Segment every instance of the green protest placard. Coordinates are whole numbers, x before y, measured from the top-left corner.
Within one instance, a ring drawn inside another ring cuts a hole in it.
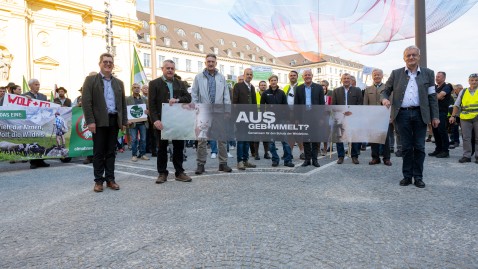
[[[70,142],[69,149],[69,157],[88,156],[93,155],[93,146],[92,133],[88,129],[86,125],[82,109],[79,107],[74,107],[72,110],[72,126]]]

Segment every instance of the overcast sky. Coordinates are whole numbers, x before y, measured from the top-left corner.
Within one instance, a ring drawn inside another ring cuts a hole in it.
[[[476,29],[478,14],[478,6],[476,5],[456,21],[436,32],[427,35],[428,67],[436,71],[445,71],[447,75],[447,81],[455,84],[460,83],[467,87],[468,75],[472,73],[478,73],[478,35]],[[294,52],[278,53],[273,51],[258,37],[239,26],[228,14],[234,4],[233,0],[155,0],[155,15],[224,32],[246,37],[275,56],[281,56],[296,53]],[[384,53],[374,56],[368,56],[342,51],[334,55],[349,60],[355,61],[367,66],[377,67],[383,69],[385,73],[389,73],[394,69],[404,66],[402,55],[404,48],[414,44],[414,39],[392,42]],[[149,0],[137,0],[138,10],[149,13]]]

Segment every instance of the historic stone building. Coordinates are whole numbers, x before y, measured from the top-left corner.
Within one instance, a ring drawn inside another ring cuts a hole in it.
[[[106,41],[105,6],[104,1],[90,0],[1,0],[0,5],[0,27],[1,71],[0,84],[5,85],[10,81],[22,85],[23,75],[27,81],[31,78],[39,79],[42,93],[49,95],[55,84],[65,87],[69,92],[70,97],[76,97],[85,77],[90,71],[98,71],[99,54],[106,52]],[[136,16],[135,0],[111,0],[112,27],[114,44],[113,50],[116,54],[115,61],[115,74],[129,84],[132,61],[133,47],[137,42],[136,32],[142,27]]]

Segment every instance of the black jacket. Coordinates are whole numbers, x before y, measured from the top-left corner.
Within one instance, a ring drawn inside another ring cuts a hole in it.
[[[287,98],[284,92],[280,89],[278,89],[274,91],[269,87],[269,89],[268,89],[262,93],[261,98],[261,104],[288,104],[287,102]]]

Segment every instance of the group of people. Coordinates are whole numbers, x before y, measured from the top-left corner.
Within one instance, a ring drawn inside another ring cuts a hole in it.
[[[298,72],[292,70],[289,74],[290,83],[282,90],[278,85],[278,76],[272,75],[267,81],[260,81],[258,90],[252,85],[253,75],[252,69],[246,67],[242,80],[231,89],[224,76],[216,69],[217,57],[213,53],[205,56],[205,69],[195,77],[192,87],[188,90],[188,85],[179,79],[175,73],[175,63],[169,59],[162,63],[162,76],[145,85],[132,84],[132,96],[126,97],[124,83],[112,74],[114,63],[113,55],[105,53],[99,57],[100,72],[90,74],[85,80],[81,89],[82,95],[72,103],[82,107],[86,123],[93,136],[93,142],[94,192],[102,192],[104,183],[113,190],[120,190],[114,175],[116,142],[119,130],[129,129],[132,143],[132,161],[149,160],[146,154],[146,147],[157,157],[157,185],[166,182],[169,174],[167,167],[169,141],[160,139],[163,128],[162,117],[162,103],[229,104],[336,105],[382,105],[391,109],[390,122],[385,145],[371,144],[371,166],[382,163],[391,167],[390,155],[394,147],[393,140],[397,140],[397,150],[403,158],[401,187],[412,184],[424,189],[423,170],[427,124],[432,125],[436,149],[427,155],[439,158],[449,157],[449,149],[455,147],[460,140],[457,134],[453,134],[454,141],[451,145],[447,129],[459,128],[456,123],[459,118],[463,137],[463,155],[459,163],[471,162],[473,151],[472,146],[478,144],[478,140],[472,135],[478,131],[478,98],[475,94],[478,83],[478,74],[470,74],[469,87],[461,91],[454,90],[451,84],[446,83],[446,73],[439,71],[436,76],[433,70],[419,66],[420,50],[416,45],[405,48],[403,55],[405,67],[393,70],[387,82],[383,83],[383,71],[375,68],[372,73],[373,84],[363,91],[354,85],[354,77],[347,73],[342,74],[340,87],[330,90],[328,82],[324,80],[319,83],[313,82],[313,73],[309,68],[302,72],[303,83],[298,83]],[[297,144],[301,153],[302,166],[320,166],[318,159],[319,152],[323,154],[332,147],[325,142],[321,151],[321,143],[309,142],[299,143],[292,137],[287,141],[281,141],[284,156],[279,157],[275,141],[263,141],[264,157],[271,160],[274,168],[282,161],[285,167],[294,167],[292,149]],[[257,167],[249,159],[249,150],[259,159],[259,142],[237,141],[237,170]],[[175,171],[175,179],[182,182],[191,182],[191,177],[186,174],[183,167],[185,142],[181,140],[172,140],[172,161]],[[148,122],[128,122],[126,106],[138,104],[147,104]],[[194,174],[204,174],[207,158],[207,140],[197,140],[197,167]],[[227,141],[218,141],[218,171],[229,173],[233,170],[228,164]],[[38,92],[40,83],[34,79],[29,82],[30,91],[25,96],[46,101],[46,96]],[[72,102],[65,95],[67,91],[61,87],[57,89],[58,97],[53,101],[63,106],[71,106]],[[352,143],[348,150],[353,164],[359,164],[358,158],[362,143]],[[344,162],[345,148],[343,143],[336,143],[338,156],[337,165]],[[32,166],[50,166],[42,160],[32,160]],[[13,85],[7,90],[18,91],[19,86]],[[0,87],[0,103],[4,98]],[[148,136],[150,145],[146,146]],[[475,153],[476,164],[478,159]]]

